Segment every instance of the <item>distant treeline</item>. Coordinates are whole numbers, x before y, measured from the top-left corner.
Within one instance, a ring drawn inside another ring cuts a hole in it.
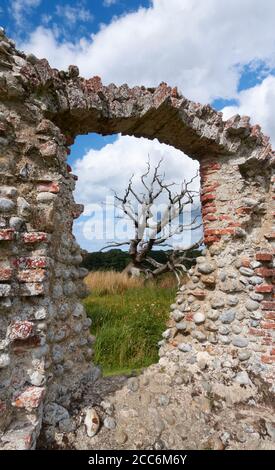
[[[124,270],[129,263],[130,263],[131,259],[128,253],[119,249],[112,249],[106,252],[96,252],[88,253],[84,254],[83,259],[82,266],[86,268],[90,271],[105,271],[112,270],[120,272]],[[150,256],[160,263],[165,262],[170,251],[158,250],[150,252]],[[191,258],[201,255],[199,250],[192,250],[185,255]],[[188,261],[185,264],[188,269],[191,267],[192,263]]]

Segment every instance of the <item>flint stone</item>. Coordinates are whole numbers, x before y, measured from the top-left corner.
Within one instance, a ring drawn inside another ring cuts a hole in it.
[[[260,305],[259,303],[253,300],[250,300],[250,299],[246,302],[245,306],[248,311],[254,311],[258,309]]]
[[[211,274],[216,269],[215,265],[211,264],[212,263],[203,262],[198,264],[198,271],[203,274]]]
[[[47,404],[44,409],[44,414],[43,421],[47,424],[55,426],[56,425],[62,420],[70,418],[68,410],[62,406],[56,403],[52,402],[52,403]]]
[[[254,275],[254,271],[252,269],[244,267],[241,267],[239,270],[242,275],[245,276],[250,277]]]
[[[177,322],[183,319],[185,315],[184,313],[179,310],[175,310],[172,314],[172,318]]]
[[[4,212],[2,213],[13,211],[15,207],[15,203],[9,199],[4,198],[0,198],[0,212]]]
[[[175,325],[177,329],[177,330],[182,331],[186,330],[187,326],[187,323],[183,321],[183,322],[176,323],[176,325]]]
[[[251,352],[248,350],[240,350],[238,353],[238,357],[240,361],[244,361],[248,360],[251,356]]]
[[[219,329],[219,333],[224,336],[229,334],[230,332],[229,326],[228,328],[226,325],[221,325]]]
[[[219,342],[221,342],[223,344],[230,344],[231,340],[231,337],[226,335],[220,335],[219,338]]]
[[[11,217],[9,221],[9,227],[17,231],[22,231],[24,227],[25,223],[24,219],[23,219],[19,217]]]
[[[251,385],[251,381],[246,371],[242,371],[238,373],[235,378],[234,381],[240,384],[241,385]]]
[[[253,292],[252,291],[249,295],[250,298],[255,301],[261,302],[264,298],[265,297],[261,294]]]
[[[189,352],[193,349],[192,348],[191,344],[187,343],[181,343],[178,345],[178,349],[183,352]]]
[[[198,340],[199,342],[203,342],[207,339],[205,334],[200,331],[193,330],[191,334],[193,338]]]
[[[227,309],[229,310],[225,310],[220,316],[220,320],[222,323],[229,324],[233,322],[235,318],[236,314],[236,310],[232,309]]]
[[[9,366],[10,362],[10,356],[7,354],[1,354],[0,357],[0,369]]]
[[[204,322],[205,320],[205,314],[200,312],[196,312],[193,317],[193,319],[196,324],[200,324]]]
[[[249,283],[253,285],[258,285],[263,283],[263,278],[259,276],[253,276],[249,279]]]
[[[238,336],[234,336],[232,340],[233,345],[240,348],[244,348],[247,347],[249,342],[248,341],[246,338]]]
[[[207,318],[214,321],[218,320],[218,319],[220,315],[220,313],[219,312],[214,310],[215,311],[209,311],[207,314]]]
[[[229,295],[227,299],[227,304],[230,306],[234,306],[238,304],[239,300],[237,296]]]
[[[220,297],[213,297],[211,301],[211,307],[214,309],[222,308],[225,304],[224,300]]]

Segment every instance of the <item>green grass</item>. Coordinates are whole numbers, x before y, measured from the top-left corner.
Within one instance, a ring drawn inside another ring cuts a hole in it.
[[[161,334],[165,330],[169,312],[169,306],[175,295],[175,288],[163,288],[156,286],[142,287],[130,288],[124,292],[104,295],[95,292],[85,299],[84,304],[88,315],[92,320],[91,332],[96,336],[94,362],[101,366],[105,375],[126,373],[146,367],[158,360],[158,350],[157,343],[161,338]]]

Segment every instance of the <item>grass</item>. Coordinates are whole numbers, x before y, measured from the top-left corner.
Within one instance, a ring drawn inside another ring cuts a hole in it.
[[[142,368],[150,365],[158,360],[158,352],[157,343],[161,338],[161,333],[165,330],[169,312],[169,305],[173,301],[176,289],[174,280],[170,278],[161,280],[157,283],[151,281],[145,285],[141,279],[130,279],[122,273],[109,272],[90,273],[86,279],[87,286],[92,289],[91,295],[86,298],[84,302],[88,316],[93,320],[92,332],[96,337],[94,361],[102,367],[105,375],[128,373],[134,370],[138,371]]]

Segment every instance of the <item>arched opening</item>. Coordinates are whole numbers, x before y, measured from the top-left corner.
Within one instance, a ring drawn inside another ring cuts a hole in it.
[[[180,151],[154,140],[116,135],[103,137],[98,134],[89,134],[78,138],[72,147],[68,162],[78,179],[74,193],[75,200],[84,206],[83,214],[74,222],[74,233],[76,240],[84,251],[82,266],[90,271],[84,281],[90,294],[84,301],[86,311],[92,322],[91,331],[95,338],[93,362],[103,368],[104,375],[127,375],[140,370],[158,360],[158,349],[162,342],[162,334],[168,325],[170,307],[179,287],[199,252],[202,234],[199,190],[198,163],[193,161]],[[141,232],[142,216],[142,201],[148,200],[151,188],[156,197],[150,205],[151,217],[147,227],[148,235],[142,235],[137,249],[144,248],[146,240],[152,237],[152,247],[140,267],[132,262],[130,241],[135,238],[135,221],[122,208],[120,199],[124,197],[130,183],[132,192],[127,197],[127,204],[136,213]],[[186,196],[171,205],[171,200],[186,190],[190,191],[191,203]],[[148,230],[157,222],[163,224],[163,229],[157,234]],[[164,214],[170,205],[169,217],[164,220]],[[159,180],[151,181],[155,172]],[[120,201],[116,205],[115,194]],[[172,259],[178,267],[172,267]]]

